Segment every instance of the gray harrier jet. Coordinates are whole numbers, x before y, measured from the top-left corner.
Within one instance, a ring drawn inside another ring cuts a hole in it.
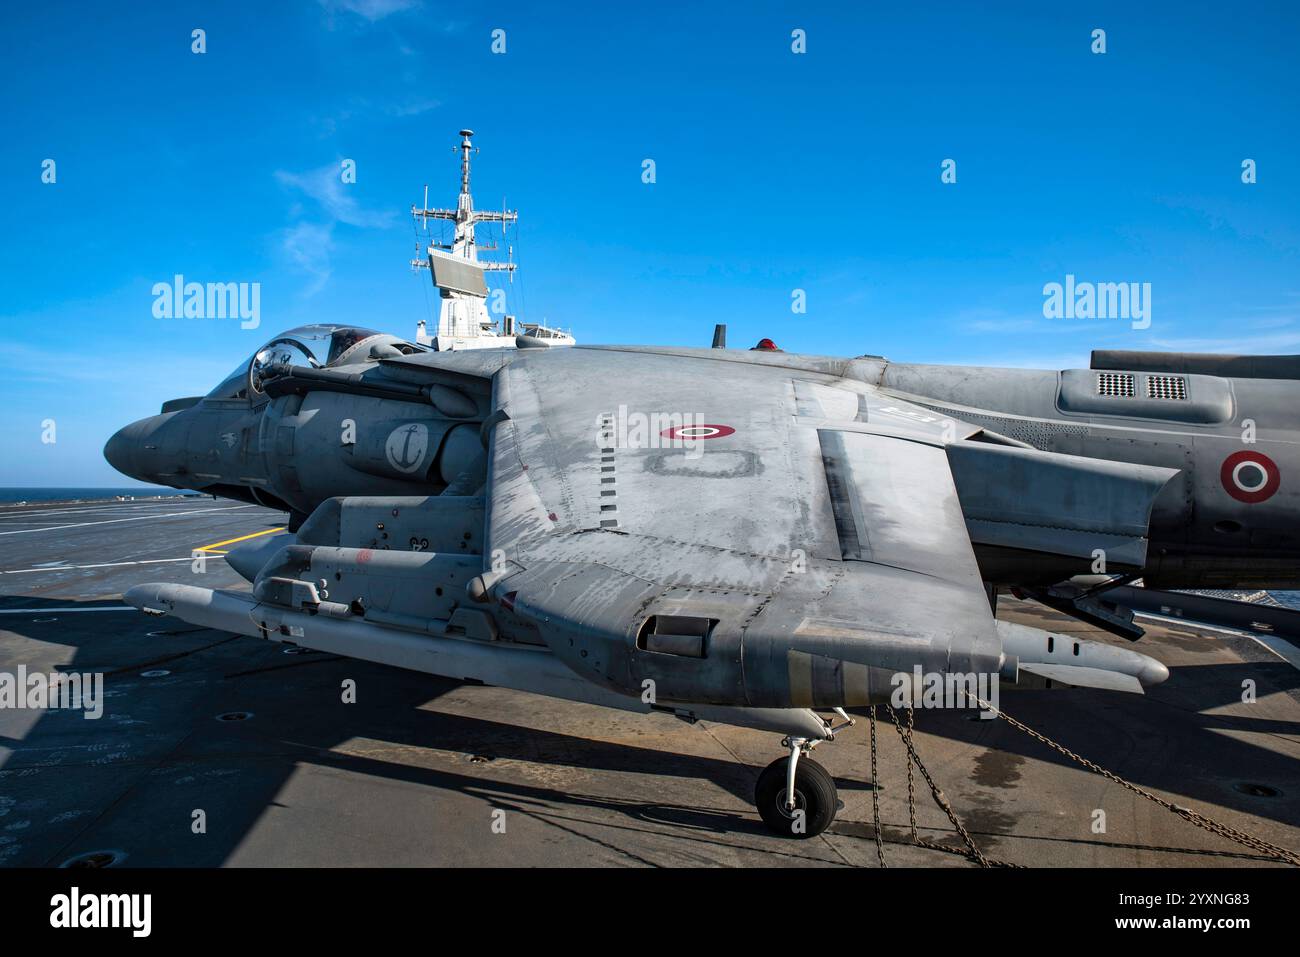
[[[641,712],[653,710],[779,732],[788,751],[759,776],[755,799],[763,820],[778,831],[809,837],[829,825],[838,803],[830,776],[806,754],[846,725],[846,709],[890,701],[921,702],[938,683],[949,706],[991,701],[1000,689],[1082,686],[1136,692],[1168,677],[1162,664],[1134,651],[997,620],[990,596],[1011,587],[1135,639],[1131,613],[1104,598],[1106,587],[1142,576],[1149,587],[1295,586],[1300,575],[1295,442],[1300,358],[1096,353],[1092,368],[1060,372],[914,365],[758,350],[558,346],[522,336],[517,347],[440,351],[367,329],[313,325],[276,337],[206,397],[175,400],[113,436],[104,452],[115,468],[137,479],[283,508],[289,528],[231,551],[227,561],[253,584],[251,591],[215,591],[193,585],[141,584],[125,596],[135,606],[207,626],[445,676]]]

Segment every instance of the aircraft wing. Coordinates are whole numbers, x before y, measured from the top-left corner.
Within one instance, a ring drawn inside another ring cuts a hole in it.
[[[553,650],[587,677],[628,690],[652,680],[679,695],[721,701],[740,695],[752,706],[811,706],[881,700],[895,672],[919,662],[934,671],[988,672],[999,669],[1000,647],[944,449],[944,420],[837,376],[774,366],[611,350],[566,349],[521,356],[496,374],[495,403],[505,416],[492,430],[487,532],[495,592],[540,629]]]

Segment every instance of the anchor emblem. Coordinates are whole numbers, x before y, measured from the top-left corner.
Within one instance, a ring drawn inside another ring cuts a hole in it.
[[[389,436],[384,449],[389,463],[394,469],[402,473],[411,473],[416,471],[423,461],[428,448],[428,429],[423,423],[413,423],[396,428]]]

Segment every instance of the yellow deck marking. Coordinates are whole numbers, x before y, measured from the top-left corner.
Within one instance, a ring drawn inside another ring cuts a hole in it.
[[[225,552],[215,552],[220,546],[232,544],[284,530],[285,526],[277,526],[265,530],[199,547],[194,550],[202,552],[212,552],[216,554],[225,554]]]

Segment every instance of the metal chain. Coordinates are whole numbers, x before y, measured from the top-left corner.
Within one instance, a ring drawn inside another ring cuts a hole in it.
[[[871,705],[869,709],[869,719],[871,762],[872,796],[873,822],[876,847],[881,868],[888,868],[884,854],[879,808],[879,792],[877,766],[877,734],[875,706]]]
[[[909,750],[907,765],[908,804],[911,835],[914,842],[920,841],[916,818],[913,762]],[[907,720],[907,739],[911,741],[914,725],[914,709],[909,705],[906,710]]]
[[[886,705],[898,733],[905,746],[908,759],[908,808],[912,839],[917,846],[967,857],[983,868],[997,867],[1018,868],[1023,866],[985,857],[953,811],[950,803],[921,761],[913,743],[914,717],[913,708],[907,708],[907,724],[905,729],[892,706]],[[1199,827],[1292,866],[1300,866],[1300,854],[1217,821],[1195,811],[1166,800],[1083,757],[1012,717],[967,690],[966,695],[981,708],[989,711],[1024,733],[1087,769],[1164,808]],[[965,850],[925,840],[919,836],[916,817],[913,764],[919,769],[937,806],[944,811],[965,845]],[[877,747],[875,706],[869,708],[870,727],[873,817],[877,853],[882,867],[886,867],[881,832],[877,778]]]
[[[1300,866],[1300,855],[1286,848],[1276,845],[1214,820],[1191,809],[1175,804],[1123,779],[1115,774],[1059,744],[982,700],[968,691],[964,692],[982,708],[989,710],[1019,730],[1086,768],[1172,812],[1200,828],[1227,838],[1246,847],[1259,851],[1279,861],[1295,866]]]
[[[917,768],[930,788],[932,796],[937,806],[944,811],[967,848],[963,851],[915,837],[914,842],[919,846],[967,857],[983,868],[1018,866],[1006,862],[991,860],[982,853],[956,815],[944,793],[936,784],[916,752],[909,732],[903,728],[893,707],[886,705],[896,729],[906,748],[910,762],[914,761]],[[915,819],[914,801],[909,801],[909,812],[914,823]]]
[[[974,844],[969,834],[960,823],[943,793],[934,782],[916,754],[911,738],[913,726],[913,712],[911,708],[907,708],[908,726],[906,732],[900,727],[896,716],[890,707],[891,716],[908,751],[908,808],[912,839],[916,846],[970,858],[982,867],[999,867],[1014,868],[1022,866],[985,857]],[[921,769],[923,775],[930,786],[936,804],[943,809],[967,845],[967,851],[922,839],[919,835],[916,819],[915,796],[913,769],[914,764]],[[880,821],[877,785],[877,755],[875,706],[869,706],[869,718],[872,760],[873,808],[873,823],[878,856],[882,867],[888,867],[884,855]]]

